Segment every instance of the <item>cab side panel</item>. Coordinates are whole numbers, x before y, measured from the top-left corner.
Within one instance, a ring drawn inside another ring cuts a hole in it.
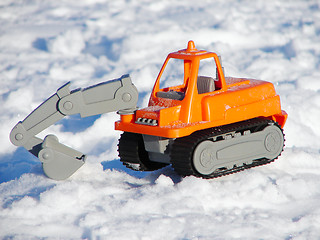
[[[202,101],[203,111],[203,121],[219,122],[222,121],[226,124],[258,117],[267,117],[281,113],[280,98],[275,92],[273,84],[264,81],[254,80],[250,80],[250,83],[238,86],[230,87],[227,91],[216,94],[212,94],[204,97]]]

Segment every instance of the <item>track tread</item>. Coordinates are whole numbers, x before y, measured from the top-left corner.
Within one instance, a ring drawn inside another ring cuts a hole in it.
[[[131,133],[129,132],[125,132],[121,134],[118,145],[118,149],[120,160],[123,164],[125,166],[130,169],[137,171],[153,171],[165,167],[167,164],[155,162],[150,161],[148,154],[145,149],[142,134]],[[135,166],[131,164],[137,165]]]
[[[272,162],[280,156],[281,154],[275,159],[263,159],[255,160],[250,164],[244,164],[241,166],[236,166],[230,169],[222,169],[209,175],[203,175],[197,172],[194,168],[192,162],[193,152],[196,146],[201,142],[209,138],[223,134],[235,131],[244,131],[249,129],[253,132],[259,131],[269,124],[274,124],[282,130],[280,126],[275,122],[268,119],[257,118],[241,122],[224,126],[207,129],[196,132],[188,136],[176,139],[172,146],[171,159],[173,167],[177,173],[183,176],[187,176],[192,175],[199,177],[206,178],[215,178],[231,174],[242,171],[246,169],[268,164]]]

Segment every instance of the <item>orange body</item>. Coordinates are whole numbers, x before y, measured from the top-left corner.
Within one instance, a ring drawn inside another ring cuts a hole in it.
[[[115,129],[130,132],[170,138],[176,138],[186,136],[196,131],[213,127],[220,126],[241,121],[258,117],[271,119],[277,121],[282,128],[286,122],[287,114],[281,110],[280,99],[276,93],[273,84],[265,81],[249,79],[225,77],[218,56],[214,53],[196,49],[193,42],[189,41],[187,49],[182,50],[169,54],[156,80],[150,99],[148,108],[137,110],[135,114],[122,115],[120,121],[115,122]],[[180,59],[183,63],[183,80],[180,85],[160,88],[160,80],[168,62],[171,59]],[[205,76],[201,78],[210,78],[214,79],[214,90],[208,92],[200,93],[198,83],[200,62],[205,59],[212,59],[216,67],[216,76]],[[171,97],[172,93],[175,97]]]

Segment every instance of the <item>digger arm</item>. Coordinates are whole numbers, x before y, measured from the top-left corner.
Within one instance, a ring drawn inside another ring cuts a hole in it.
[[[60,180],[68,178],[84,164],[86,156],[84,154],[62,144],[58,141],[57,137],[53,135],[49,135],[43,140],[35,136],[42,131],[60,120],[65,116],[69,115],[80,114],[81,118],[114,111],[122,110],[135,111],[138,98],[138,92],[136,88],[132,83],[129,75],[124,75],[119,79],[104,82],[84,89],[69,90],[70,82],[58,89],[56,93],[49,98],[31,113],[22,121],[18,122],[12,130],[10,134],[10,139],[13,144],[17,146],[22,146],[35,156],[39,158],[42,163],[45,174],[51,179]]]

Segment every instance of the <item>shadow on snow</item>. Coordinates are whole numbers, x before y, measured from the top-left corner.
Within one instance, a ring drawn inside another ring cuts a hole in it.
[[[103,170],[109,169],[110,170],[115,170],[127,173],[129,175],[140,179],[145,178],[149,179],[151,183],[155,183],[156,179],[161,175],[162,175],[166,176],[172,179],[173,183],[177,183],[181,182],[182,178],[182,177],[177,174],[170,165],[161,169],[153,171],[135,171],[124,166],[119,159],[115,159],[111,161],[105,161],[101,162],[102,166],[103,166]]]

